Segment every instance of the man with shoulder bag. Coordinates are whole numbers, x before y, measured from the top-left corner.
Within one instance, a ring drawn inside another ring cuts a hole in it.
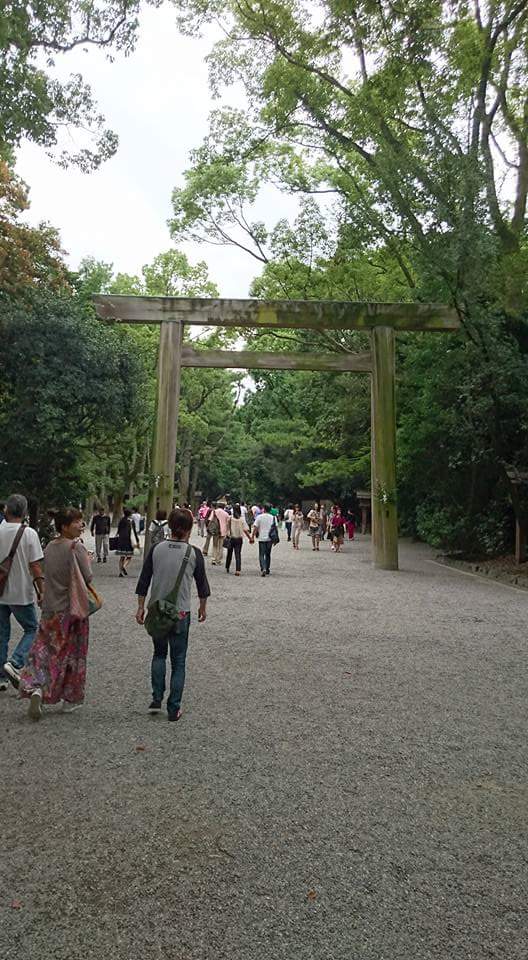
[[[7,690],[8,680],[18,689],[21,669],[25,664],[38,627],[35,599],[41,600],[43,579],[41,563],[43,559],[43,552],[37,532],[24,524],[28,506],[26,497],[14,493],[7,499],[5,520],[0,526],[0,690]],[[8,660],[8,653],[11,631],[11,614],[23,629],[23,635]]]
[[[138,606],[135,618],[139,624],[144,625],[152,638],[154,650],[151,667],[152,697],[149,712],[153,714],[161,712],[166,683],[166,660],[170,650],[171,669],[170,690],[167,702],[168,721],[178,721],[181,715],[181,702],[185,680],[185,668],[190,622],[191,590],[193,578],[196,584],[199,598],[198,622],[205,622],[207,599],[210,593],[203,556],[199,549],[188,544],[193,524],[192,514],[188,510],[177,508],[170,513],[168,523],[171,534],[170,538],[152,547],[146,558],[137,585]],[[145,611],[145,600],[150,588],[148,612]]]
[[[266,505],[263,510],[255,519],[252,534],[252,543],[256,535],[258,537],[259,547],[259,557],[261,577],[270,576],[271,551],[273,546],[279,543],[279,539],[278,529],[275,516],[270,511],[270,506]]]

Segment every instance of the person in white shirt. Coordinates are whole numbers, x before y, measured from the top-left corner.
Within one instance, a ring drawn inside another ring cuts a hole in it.
[[[291,542],[291,535],[292,527],[294,516],[294,512],[291,503],[284,513],[284,520],[287,533],[288,542]]]
[[[43,581],[41,562],[43,558],[43,552],[38,535],[34,529],[25,525],[24,521],[28,507],[26,497],[14,493],[6,501],[6,519],[0,526],[0,561],[4,561],[8,556],[18,534],[20,534],[3,593],[0,596],[0,690],[7,690],[8,680],[18,689],[20,678],[20,670],[25,664],[38,627],[37,614],[35,600],[41,598]],[[23,635],[8,660],[8,652],[11,630],[11,613],[22,628]]]
[[[141,530],[141,525],[142,517],[138,510],[137,506],[133,508],[131,516],[131,520],[134,526],[136,531],[136,535],[139,537]]]
[[[270,537],[270,532],[273,526],[276,525],[276,519],[270,512],[270,505],[265,505],[263,511],[255,519],[252,534],[252,543],[256,534],[258,538],[259,544],[259,558],[261,573],[262,577],[270,575],[270,567],[272,544]]]

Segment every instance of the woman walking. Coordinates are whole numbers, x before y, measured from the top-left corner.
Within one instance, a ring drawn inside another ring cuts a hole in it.
[[[341,509],[339,505],[333,505],[332,510],[331,522],[332,530],[333,544],[332,548],[336,553],[340,552],[344,542],[345,520],[341,513]]]
[[[79,540],[83,523],[81,510],[66,508],[55,513],[55,523],[58,536],[45,547],[44,555],[45,573],[41,619],[37,635],[30,650],[27,663],[21,672],[19,689],[21,697],[30,699],[29,716],[34,720],[39,720],[42,713],[42,703],[53,704],[63,701],[63,711],[67,712],[84,702],[84,696],[89,629],[87,587],[92,579],[90,559],[85,547]]]
[[[229,545],[227,549],[226,564],[226,572],[229,573],[233,555],[235,555],[235,576],[240,576],[241,572],[241,554],[244,535],[251,543],[251,537],[247,524],[241,516],[240,504],[236,504],[233,509],[233,516],[229,518],[228,525],[228,529]]]
[[[320,505],[317,501],[312,509],[307,515],[309,522],[309,531],[312,541],[312,547],[313,551],[319,551],[320,536],[321,530],[321,510]]]
[[[118,523],[117,532],[118,544],[115,552],[119,557],[119,577],[129,576],[127,570],[133,555],[132,533],[134,533],[136,544],[139,548],[139,538],[131,519],[131,510],[124,507],[123,516]]]
[[[293,510],[292,528],[293,536],[293,549],[299,550],[299,540],[304,524],[304,516],[299,504],[295,503]]]

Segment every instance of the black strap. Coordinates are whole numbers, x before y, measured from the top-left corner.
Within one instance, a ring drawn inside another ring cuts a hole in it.
[[[174,586],[170,593],[164,598],[168,602],[172,603],[175,605],[177,601],[180,587],[186,568],[191,556],[192,549],[190,545],[188,545]]]
[[[8,555],[8,559],[12,560],[17,550],[24,531],[26,528],[25,524],[21,524],[19,530],[18,530]]]

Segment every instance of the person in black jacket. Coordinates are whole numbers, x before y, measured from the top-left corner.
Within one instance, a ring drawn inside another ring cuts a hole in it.
[[[170,690],[167,702],[168,721],[178,721],[181,715],[181,702],[185,680],[185,667],[190,621],[191,589],[194,578],[199,599],[198,622],[205,622],[207,599],[210,593],[202,552],[188,543],[193,525],[193,516],[189,510],[176,508],[170,513],[168,523],[172,536],[152,547],[145,560],[136,588],[138,600],[136,619],[141,626],[145,621],[145,600],[150,587],[150,603],[162,600],[170,594],[177,581],[181,566],[185,564],[177,599],[178,618],[170,632],[160,637],[153,637],[154,650],[151,667],[152,693],[153,698],[149,708],[150,713],[155,714],[161,711],[166,682],[166,659],[170,650],[171,669]]]
[[[139,539],[134,526],[131,520],[131,510],[124,507],[123,516],[119,522],[117,529],[117,537],[118,541],[116,553],[119,557],[119,577],[128,576],[127,569],[133,556],[132,533],[134,533],[136,544],[139,548]]]
[[[102,561],[106,564],[108,557],[109,550],[110,516],[104,513],[104,509],[100,507],[97,513],[93,516],[90,527],[90,533],[95,536],[96,556],[98,564]],[[101,559],[101,552],[104,554]]]

